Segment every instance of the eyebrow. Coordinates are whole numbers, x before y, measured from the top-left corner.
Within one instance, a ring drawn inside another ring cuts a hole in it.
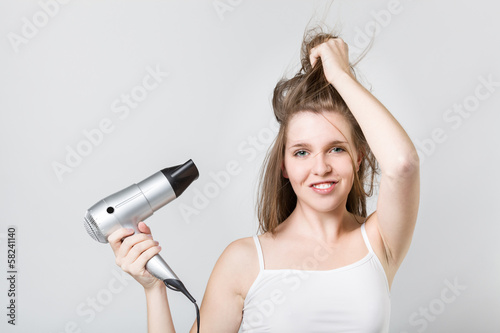
[[[303,142],[299,142],[289,147],[288,149],[296,148],[298,147],[311,148],[311,145],[308,143]],[[348,142],[339,140],[333,140],[326,144],[326,146],[331,146],[341,144],[348,144]]]

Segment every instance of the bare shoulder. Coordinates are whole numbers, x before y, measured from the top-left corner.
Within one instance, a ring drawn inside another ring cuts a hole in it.
[[[225,249],[219,258],[216,265],[216,269],[227,276],[233,283],[235,283],[234,287],[244,299],[248,290],[259,273],[258,257],[256,247],[252,237],[245,237],[231,242]]]
[[[245,297],[248,290],[258,274],[258,261],[255,246],[251,237],[247,237],[231,242],[224,250],[217,261],[208,282],[207,286],[200,309],[200,316],[204,319],[202,324],[205,332],[237,332],[241,323]],[[196,328],[194,324],[190,332],[196,332]]]
[[[230,243],[225,249],[221,255],[219,260],[221,260],[230,264],[240,267],[246,266],[254,261],[257,262],[257,254],[255,244],[252,237],[244,237],[236,240]]]

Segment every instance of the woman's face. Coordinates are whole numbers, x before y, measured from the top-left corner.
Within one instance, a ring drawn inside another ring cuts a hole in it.
[[[341,114],[334,112],[313,113],[308,111],[296,113],[290,120],[287,130],[283,171],[283,176],[289,180],[297,196],[297,204],[305,205],[319,212],[328,212],[345,205],[349,193],[353,184],[354,177],[351,159],[347,150],[352,154],[355,161],[358,161],[355,169],[359,168],[358,154],[352,144],[349,124]]]

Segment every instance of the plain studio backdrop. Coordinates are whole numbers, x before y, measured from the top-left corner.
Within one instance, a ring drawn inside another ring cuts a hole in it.
[[[498,332],[500,328],[500,275],[498,194],[500,77],[500,56],[498,4],[491,1],[336,0],[330,8],[327,1],[256,1],[228,0],[204,1],[39,1],[2,1],[0,5],[1,92],[0,105],[1,192],[0,249],[0,332],[145,332],[146,310],[142,287],[116,267],[110,247],[90,239],[83,226],[83,215],[93,203],[166,167],[193,159],[201,174],[182,196],[147,219],[164,257],[200,304],[211,270],[224,248],[233,240],[256,234],[255,195],[260,166],[276,131],[270,101],[275,83],[284,75],[292,75],[298,68],[302,35],[311,16],[339,28],[354,60],[375,33],[374,46],[358,67],[359,78],[399,121],[418,148],[421,161],[421,202],[412,246],[392,285],[391,332]],[[168,291],[177,332],[187,332],[195,319],[194,307],[183,295]],[[12,290],[7,267],[9,227],[15,227],[15,284]],[[11,300],[15,301],[15,326],[8,324]],[[369,213],[376,209],[375,198],[369,199]]]

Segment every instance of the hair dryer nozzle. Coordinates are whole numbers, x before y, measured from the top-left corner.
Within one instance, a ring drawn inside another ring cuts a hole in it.
[[[102,243],[108,243],[107,239],[102,233],[97,225],[97,224],[89,211],[87,211],[85,216],[84,219],[84,225],[87,232],[93,239]]]
[[[184,164],[163,169],[161,171],[165,176],[167,178],[175,193],[176,197],[179,197],[190,184],[199,177],[199,173],[197,167],[191,159]]]

